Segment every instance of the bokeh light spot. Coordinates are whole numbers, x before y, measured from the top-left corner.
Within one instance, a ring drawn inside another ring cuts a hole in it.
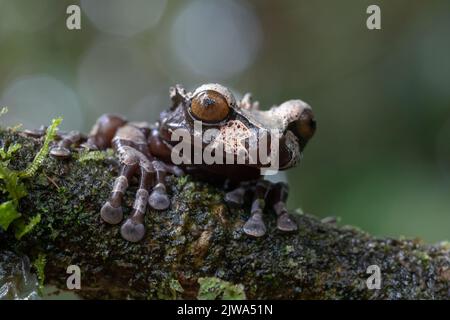
[[[173,49],[177,58],[194,73],[215,79],[225,79],[245,70],[255,59],[261,45],[262,35],[260,23],[249,7],[234,1],[211,1],[199,0],[188,4],[180,13],[173,24],[171,39]]]
[[[102,113],[111,112],[126,114],[131,106],[148,94],[149,90],[155,87],[159,81],[157,74],[146,62],[148,58],[145,53],[135,47],[131,47],[127,42],[103,40],[99,40],[86,53],[81,62],[78,69],[78,83],[80,94],[87,102],[90,108],[95,110],[95,117]]]
[[[64,120],[60,128],[73,130],[74,129],[81,129],[83,121],[79,102],[77,97],[73,90],[60,81],[47,75],[37,74],[19,78],[12,82],[4,91],[0,100],[0,105],[9,107],[9,111],[5,116],[4,122],[10,126],[14,126],[21,123],[25,128],[34,129],[50,123],[52,118],[61,116]]]
[[[121,36],[132,36],[147,29],[154,27],[159,21],[163,13],[166,6],[166,0],[129,0],[125,1],[119,0],[82,0],[81,5],[83,10],[89,19],[99,30],[103,32]]]

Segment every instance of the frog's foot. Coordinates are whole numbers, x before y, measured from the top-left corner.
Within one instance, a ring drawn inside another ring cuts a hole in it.
[[[46,133],[47,127],[43,126],[42,125],[39,129],[35,129],[31,130],[30,129],[26,129],[22,131],[23,134],[29,137],[35,138],[39,138],[43,137]]]
[[[129,181],[137,171],[138,167],[137,163],[132,163],[130,164],[123,164],[120,170],[120,174],[115,180],[114,184],[109,200],[105,203],[101,209],[100,214],[102,219],[106,222],[110,224],[117,224],[121,222],[123,218],[123,210],[121,205],[122,203],[123,196],[129,185]]]
[[[165,182],[165,178],[167,174],[171,174],[176,176],[180,176],[184,174],[181,168],[176,166],[167,164],[158,160],[154,160],[152,163],[154,170],[154,175],[156,180],[156,184],[153,188],[148,200],[149,205],[153,208],[157,210],[163,210],[167,209],[170,205],[170,200],[167,194],[166,189]]]
[[[70,157],[71,153],[70,146],[78,146],[81,142],[86,141],[87,137],[77,131],[71,131],[67,133],[57,133],[55,137],[57,141],[56,145],[52,146],[50,150],[50,155],[57,158],[66,158]],[[23,133],[27,136],[35,138],[40,138],[46,135],[47,127],[42,126],[41,128],[33,130],[24,130]],[[94,150],[97,149],[95,145],[86,143],[83,143],[82,147]]]
[[[122,200],[126,190],[133,176],[139,174],[139,187],[136,193],[133,209],[129,217],[126,219],[121,228],[121,234],[124,239],[133,242],[139,242],[145,235],[144,218],[146,210],[147,204],[157,210],[166,210],[170,205],[170,200],[166,192],[165,181],[165,177],[167,173],[178,175],[182,173],[179,168],[168,165],[160,161],[156,160],[151,161],[149,157],[134,148],[130,146],[120,146],[118,150],[121,163],[121,168],[119,176],[115,181],[113,189],[109,200],[103,206],[100,213],[102,219],[106,222],[112,224],[117,224],[121,222],[123,218]]]
[[[291,218],[286,207],[286,203],[288,194],[288,187],[286,183],[279,182],[272,187],[271,194],[271,201],[274,210],[277,216],[277,227],[280,231],[289,232],[298,230],[298,227],[294,220]]]
[[[148,198],[148,191],[151,187],[153,168],[149,159],[143,154],[131,147],[121,147],[119,151],[119,156],[121,163],[120,175],[116,178],[109,200],[102,207],[100,213],[101,218],[106,222],[110,224],[119,224],[123,219],[123,212],[122,203],[124,195],[129,186],[130,182],[135,175],[138,175],[139,181],[139,187],[136,193],[133,209],[130,215],[123,224],[120,231],[123,238],[132,242],[136,242],[142,239],[145,234],[144,219]]]
[[[251,217],[250,217],[244,225],[243,227],[243,231],[248,235],[255,237],[261,237],[265,235],[266,231],[266,227],[262,218],[263,214],[263,210],[259,210],[251,212]]]
[[[251,215],[247,222],[244,224],[243,229],[245,233],[251,236],[256,237],[260,237],[264,236],[266,232],[266,228],[265,224],[263,220],[263,215],[265,204],[265,200],[267,196],[268,192],[270,188],[270,182],[263,180],[259,180],[256,184],[254,192],[254,198],[251,209]]]
[[[240,207],[244,204],[244,200],[247,189],[245,187],[241,186],[225,194],[225,200],[229,206],[237,208]]]
[[[57,145],[51,148],[50,153],[53,157],[60,158],[69,158],[71,155],[71,151],[70,149],[72,145],[78,145],[82,142],[86,140],[86,137],[79,132],[77,131],[71,131],[66,134],[62,135],[60,140],[57,144]]]
[[[229,192],[225,195],[225,200],[231,207],[239,207],[243,205],[246,193],[251,189],[254,193],[253,203],[252,204],[250,217],[244,225],[243,230],[246,234],[255,237],[260,237],[265,235],[266,231],[266,227],[263,219],[265,207],[268,205],[273,208],[277,216],[277,229],[281,231],[288,232],[297,230],[298,226],[288,213],[286,206],[288,191],[288,186],[284,183],[273,184],[264,180],[258,180],[252,189],[249,185],[243,184],[233,191]]]

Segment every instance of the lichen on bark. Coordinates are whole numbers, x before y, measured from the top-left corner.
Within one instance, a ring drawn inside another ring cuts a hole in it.
[[[192,177],[168,178],[168,191],[172,198],[172,206],[167,210],[160,212],[148,209],[145,220],[147,234],[142,242],[131,243],[121,239],[119,227],[103,223],[99,216],[99,210],[108,197],[118,166],[117,160],[110,151],[89,156],[76,154],[69,160],[46,159],[34,177],[23,180],[28,194],[20,200],[19,208],[24,217],[29,219],[39,213],[42,220],[18,241],[10,231],[0,231],[0,249],[24,253],[33,260],[40,254],[46,254],[45,277],[47,284],[53,284],[62,289],[66,288],[66,266],[77,264],[82,272],[82,289],[76,293],[85,298],[131,298],[144,299],[167,298],[197,298],[202,279],[221,279],[206,283],[212,287],[227,283],[238,291],[242,287],[246,298],[267,299],[450,299],[450,246],[447,241],[434,245],[425,245],[418,240],[377,238],[352,227],[339,227],[332,223],[323,223],[311,215],[293,213],[300,227],[297,233],[286,234],[275,231],[274,218],[267,214],[268,235],[259,239],[250,238],[241,231],[250,207],[229,209],[223,201],[224,191],[218,187],[196,180]],[[22,170],[31,162],[43,141],[25,137],[16,132],[0,130],[0,143],[3,147],[15,142],[22,145],[8,165],[11,169]],[[382,278],[381,290],[369,290],[366,285],[368,265],[380,266]],[[130,211],[136,187],[127,190],[124,207],[126,216]],[[0,203],[6,199],[4,193],[0,198]]]

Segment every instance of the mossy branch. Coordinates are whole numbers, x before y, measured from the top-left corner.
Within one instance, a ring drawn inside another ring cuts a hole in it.
[[[285,234],[274,232],[274,220],[269,218],[268,235],[260,239],[252,239],[243,234],[241,228],[248,214],[249,207],[231,210],[223,202],[223,190],[188,177],[169,179],[169,191],[172,196],[172,208],[163,212],[149,211],[146,216],[147,236],[142,242],[135,244],[127,242],[121,238],[118,227],[101,223],[98,212],[108,195],[117,169],[117,161],[111,153],[82,154],[81,161],[76,154],[71,160],[63,161],[47,158],[32,178],[22,180],[29,194],[20,199],[19,210],[28,221],[39,213],[41,221],[18,241],[11,230],[0,231],[0,248],[19,251],[28,255],[32,261],[46,255],[45,281],[65,289],[67,276],[66,267],[75,264],[81,268],[81,288],[77,294],[90,298],[233,298],[358,299],[450,299],[450,245],[447,241],[430,247],[418,241],[377,238],[351,227],[338,227],[332,223],[323,223],[309,215],[296,215],[300,228],[297,234]],[[14,154],[8,165],[10,170],[25,170],[42,146],[42,141],[24,137],[14,132],[0,131],[0,143],[2,147],[17,144],[23,145]],[[367,268],[371,265],[379,265],[381,272],[381,289],[369,290],[366,285]],[[131,208],[135,187],[127,192],[125,207]],[[4,193],[0,198],[2,203],[8,198]]]

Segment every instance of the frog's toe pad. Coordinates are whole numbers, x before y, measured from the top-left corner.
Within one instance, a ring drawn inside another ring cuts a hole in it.
[[[287,232],[299,230],[297,225],[291,218],[288,213],[284,213],[280,215],[277,220],[277,227],[279,230]]]
[[[244,201],[243,196],[235,192],[229,192],[225,194],[225,198],[224,199],[227,204],[233,207],[241,207],[244,203]]]
[[[100,214],[101,214],[101,218],[106,222],[110,224],[117,224],[121,222],[123,218],[123,211],[121,206],[117,207],[113,207],[110,203],[109,201],[102,206]]]
[[[88,151],[94,151],[98,150],[98,147],[94,144],[87,142],[83,143],[79,146],[81,147]]]
[[[262,214],[256,213],[258,214],[253,214],[249,220],[244,224],[243,229],[246,234],[255,237],[260,237],[264,236],[266,232],[266,228],[264,223],[262,219]]]
[[[183,170],[180,167],[174,166],[173,170],[173,174],[178,177],[183,176],[185,174]]]
[[[23,132],[24,135],[34,138],[39,138],[45,135],[45,129],[41,129],[33,130],[25,129]]]
[[[69,149],[64,147],[63,147],[58,146],[51,149],[50,154],[51,155],[58,158],[66,158],[70,157],[71,153]]]
[[[170,205],[170,200],[167,194],[159,189],[155,189],[151,194],[149,197],[148,202],[151,207],[157,210],[163,210],[167,209]]]
[[[143,224],[142,223],[138,223],[134,221],[131,219],[127,219],[121,228],[121,234],[124,239],[131,242],[136,242],[141,241],[145,234],[145,228]]]

